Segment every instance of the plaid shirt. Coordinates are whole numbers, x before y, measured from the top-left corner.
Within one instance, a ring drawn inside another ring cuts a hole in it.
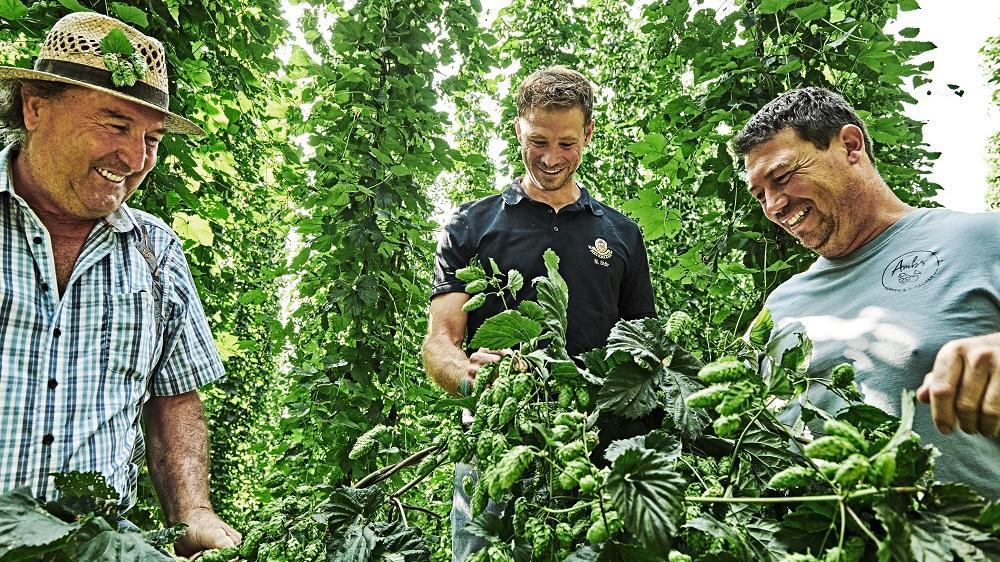
[[[177,236],[162,221],[124,206],[96,224],[83,246],[63,296],[58,294],[52,245],[48,233],[33,211],[14,191],[10,162],[13,151],[9,145],[0,154],[0,405],[0,492],[27,485],[35,495],[52,499],[57,495],[49,473],[72,471],[100,471],[120,494],[123,509],[135,504],[138,467],[146,452],[140,425],[141,407],[152,393],[163,397],[192,391],[223,376],[223,368]],[[146,224],[163,279],[163,325],[156,335],[151,271],[136,246],[139,215]]]

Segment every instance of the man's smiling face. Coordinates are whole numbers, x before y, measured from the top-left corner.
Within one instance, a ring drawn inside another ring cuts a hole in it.
[[[806,247],[828,258],[842,257],[852,251],[859,227],[859,219],[864,216],[863,201],[858,196],[857,179],[847,156],[849,149],[842,138],[843,132],[832,140],[830,146],[824,150],[803,139],[791,128],[784,128],[769,140],[752,148],[745,156],[750,193],[761,203],[766,217],[795,237]]]
[[[546,192],[553,192],[576,185],[572,181],[576,170],[580,164],[584,147],[589,143],[593,129],[593,122],[585,125],[583,112],[578,107],[569,109],[537,109],[525,116],[517,119],[515,128],[521,148],[522,160],[525,166],[525,190],[536,189]]]

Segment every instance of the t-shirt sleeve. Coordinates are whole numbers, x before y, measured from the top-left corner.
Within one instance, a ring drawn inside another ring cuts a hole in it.
[[[164,298],[164,321],[163,352],[153,375],[152,393],[159,396],[172,396],[189,392],[219,379],[224,375],[223,364],[219,355],[189,268],[179,243],[171,244],[162,267],[165,279]]]
[[[475,250],[471,241],[467,217],[461,211],[456,213],[452,220],[444,227],[439,237],[434,266],[434,271],[431,297],[445,293],[463,291],[466,285],[454,275],[457,270],[469,265],[475,254]]]
[[[619,299],[619,308],[621,319],[630,320],[656,316],[654,297],[651,282],[647,253],[641,232],[637,231],[633,248],[630,254],[630,261],[627,265],[623,284]]]

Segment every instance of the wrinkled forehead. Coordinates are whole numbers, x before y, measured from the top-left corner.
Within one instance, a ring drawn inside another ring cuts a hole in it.
[[[788,166],[799,157],[804,149],[803,144],[809,145],[808,141],[803,141],[793,129],[786,128],[776,134],[770,139],[755,146],[748,151],[744,157],[747,183],[752,187],[765,181],[779,171]]]
[[[583,137],[585,133],[585,126],[583,113],[580,108],[568,108],[536,109],[518,118],[522,132],[529,136],[564,139],[578,139]]]

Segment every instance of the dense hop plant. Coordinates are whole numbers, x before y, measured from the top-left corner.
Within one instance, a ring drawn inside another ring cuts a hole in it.
[[[704,365],[672,339],[688,319],[619,321],[605,347],[582,355],[582,365],[565,354],[567,288],[558,271],[558,257],[550,250],[544,255],[548,274],[532,281],[539,296],[488,319],[472,338],[471,346],[510,350],[501,361],[482,368],[473,383],[464,383],[448,407],[471,409],[475,419],[467,430],[454,421],[423,449],[348,486],[324,489],[325,498],[315,506],[283,500],[268,522],[256,524],[242,550],[248,560],[427,560],[430,552],[422,531],[409,524],[403,496],[447,461],[474,463],[479,475],[464,480],[474,518],[467,529],[489,542],[472,560],[741,560],[853,561],[868,560],[988,560],[1000,555],[1000,502],[987,503],[964,485],[933,482],[933,453],[911,430],[915,405],[913,392],[904,392],[901,419],[862,403],[851,365],[842,364],[820,378],[806,374],[812,344],[793,325],[775,332],[766,309],[753,323],[734,355]],[[485,291],[511,303],[526,282],[518,271],[485,273],[477,262],[457,273],[473,294],[467,307],[477,308]],[[660,407],[665,413],[661,428],[601,447],[601,419],[605,411],[636,419]],[[806,399],[815,385],[837,394],[848,405],[839,412],[824,412]],[[356,442],[351,456],[369,454],[384,428],[376,427]],[[415,465],[412,480],[391,492],[383,488],[390,476]],[[790,426],[779,421],[778,413],[792,400],[801,404],[799,416]]]

